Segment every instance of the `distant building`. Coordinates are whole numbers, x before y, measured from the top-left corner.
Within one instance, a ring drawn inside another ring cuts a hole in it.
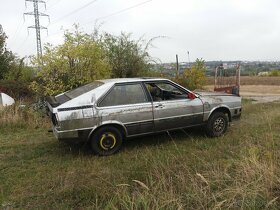
[[[258,76],[268,76],[269,74],[269,72],[265,71],[264,72],[260,72],[259,71]]]

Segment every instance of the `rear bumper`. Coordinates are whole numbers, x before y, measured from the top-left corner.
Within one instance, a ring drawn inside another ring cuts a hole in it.
[[[76,130],[60,131],[55,127],[53,127],[53,132],[55,136],[58,140],[65,140],[76,139],[74,140],[84,142],[88,140],[92,129]]]
[[[79,134],[77,130],[65,131],[60,131],[55,127],[53,127],[53,132],[56,138],[60,140],[61,139],[79,138]]]

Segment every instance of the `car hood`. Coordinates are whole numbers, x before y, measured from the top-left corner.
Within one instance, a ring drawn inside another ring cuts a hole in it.
[[[196,92],[197,95],[203,103],[208,103],[216,105],[214,106],[224,104],[228,106],[229,105],[233,103],[237,103],[238,105],[239,106],[241,102],[241,97],[232,94],[228,94],[223,92]]]

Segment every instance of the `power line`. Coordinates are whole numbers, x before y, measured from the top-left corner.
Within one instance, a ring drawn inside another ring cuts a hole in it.
[[[49,35],[48,36],[47,38],[60,34],[65,31],[62,29],[60,29],[60,30],[56,32]],[[62,30],[63,30],[63,31],[62,32]]]
[[[153,0],[147,0],[149,1],[145,1],[134,5],[120,10],[113,13],[109,14],[105,16],[100,17],[93,20],[91,20],[87,22],[84,24],[82,25],[84,25],[97,21],[102,19],[106,19],[110,17],[114,16],[127,11],[143,5],[144,4],[151,2]]]
[[[22,21],[22,25],[20,21],[16,29],[16,30],[10,39],[10,40],[13,44],[15,37],[16,39],[17,34],[20,33],[24,25],[24,21]]]
[[[51,9],[61,1],[62,0],[57,0],[57,1],[45,10],[49,11]],[[49,1],[48,2],[49,4]]]
[[[109,14],[105,16],[100,17],[93,20],[91,20],[81,25],[82,26],[83,26],[96,21],[99,20],[108,18],[116,15],[127,11],[143,5],[144,4],[148,3],[149,2],[154,1],[152,0],[149,0],[142,2],[126,8],[120,10],[113,13]],[[48,36],[49,37],[50,37],[61,33],[65,31],[63,31],[59,30],[61,31],[58,31]],[[74,30],[73,28],[72,30],[68,30],[70,31]]]
[[[27,40],[29,36],[28,34],[18,47],[19,49],[25,45]]]
[[[92,1],[91,1],[85,5],[67,14],[61,17],[54,21],[50,24],[49,25],[55,24],[56,23],[66,18],[67,17],[68,17],[81,10],[89,6],[95,2],[99,0],[94,0]]]
[[[12,44],[12,46],[14,42],[16,37],[17,37],[17,36],[21,31],[23,27],[25,22],[23,18],[22,22],[20,19],[19,21],[16,29],[12,36],[9,38]],[[23,11],[24,13],[24,10]]]

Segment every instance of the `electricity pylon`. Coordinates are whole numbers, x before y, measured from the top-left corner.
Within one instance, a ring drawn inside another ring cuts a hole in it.
[[[39,12],[38,3],[41,3],[45,5],[46,8],[46,3],[44,1],[40,0],[25,0],[25,5],[27,1],[28,2],[33,2],[33,6],[34,10],[35,11],[31,12],[24,13],[24,18],[26,14],[27,15],[31,15],[34,16],[35,21],[35,25],[31,26],[28,27],[28,32],[29,34],[29,29],[32,28],[36,29],[36,33],[37,49],[37,54],[38,58],[42,56],[42,50],[41,39],[41,35],[40,30],[43,29],[48,29],[45,27],[40,25],[40,21],[39,17],[42,16],[48,17],[49,19],[49,15]]]

